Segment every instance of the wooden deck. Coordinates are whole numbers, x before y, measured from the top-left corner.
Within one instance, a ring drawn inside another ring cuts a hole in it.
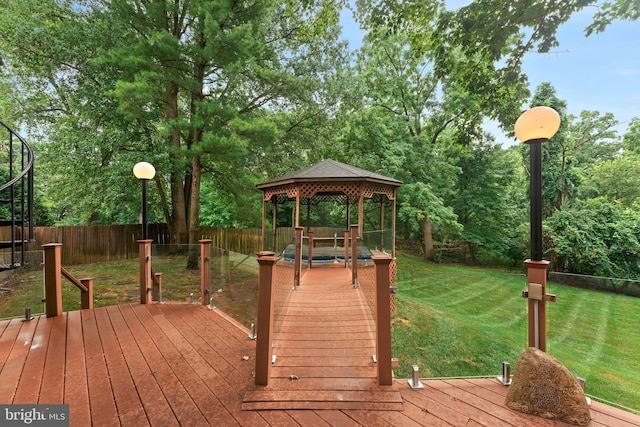
[[[327,396],[337,388],[344,389],[343,400],[364,401],[350,397],[360,391],[373,394],[377,392],[370,380],[371,347],[357,350],[361,343],[353,341],[333,354],[340,359],[331,372],[325,366],[321,372],[334,373],[305,379],[305,373],[312,373],[302,360],[323,361],[325,356],[314,356],[317,347],[307,349],[295,327],[285,332],[276,344],[278,358],[274,371],[276,379],[271,391],[290,394],[283,402],[300,401],[299,408],[319,407],[323,400],[324,409],[251,409],[245,399],[246,395],[260,392],[253,384],[255,342],[247,338],[249,331],[218,310],[211,311],[201,305],[180,304],[129,304],[67,313],[55,318],[37,317],[28,323],[17,319],[0,321],[0,404],[69,404],[71,426],[167,425],[206,426],[461,426],[562,426],[566,425],[508,410],[503,403],[507,389],[494,379],[423,381],[424,390],[414,391],[404,381],[396,380],[389,393],[401,400],[390,405],[372,398],[368,407],[354,410]],[[593,402],[591,426],[640,426],[640,417],[599,403]],[[312,324],[304,324],[305,333],[313,331],[320,337],[323,332]],[[350,383],[338,372],[362,374]],[[312,400],[307,384],[321,389]],[[315,304],[326,296],[308,292]],[[339,325],[329,325],[324,329],[340,333]],[[290,316],[299,316],[292,301]],[[299,376],[298,381],[285,379],[291,374]],[[341,363],[355,365],[341,371]],[[358,310],[349,309],[353,316],[359,316]],[[283,343],[282,338],[290,339],[290,346]],[[347,348],[354,348],[354,360]]]
[[[245,394],[243,409],[357,409],[402,410],[402,400],[396,384],[389,386],[377,386],[377,368],[373,357],[376,353],[376,345],[374,337],[374,322],[366,309],[360,291],[352,287],[350,271],[339,264],[309,269],[305,274],[297,291],[293,291],[283,310],[282,323],[275,335],[273,351],[276,356],[269,385],[265,387],[256,386]]]

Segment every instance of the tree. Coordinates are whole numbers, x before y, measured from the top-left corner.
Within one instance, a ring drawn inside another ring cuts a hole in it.
[[[456,221],[452,208],[445,203],[451,195],[458,170],[447,158],[452,152],[448,144],[466,144],[465,134],[478,131],[481,118],[473,95],[460,92],[454,78],[437,78],[433,69],[433,51],[416,42],[417,31],[422,37],[431,41],[435,34],[430,29],[441,7],[434,2],[418,19],[412,13],[418,5],[410,2],[399,6],[393,3],[376,3],[372,9],[364,2],[359,2],[357,15],[363,27],[369,30],[363,47],[357,56],[356,71],[362,85],[366,111],[362,117],[369,117],[362,123],[368,129],[355,134],[368,136],[358,141],[359,152],[379,159],[377,164],[395,165],[396,177],[406,183],[400,191],[402,198],[399,217],[414,224],[406,224],[411,235],[419,229],[422,234],[427,258],[434,259],[433,230],[458,231],[459,227],[450,227]]]
[[[333,27],[337,20],[338,7],[334,2],[274,2],[234,3],[203,1],[177,3],[161,0],[149,2],[88,1],[78,8],[72,2],[11,3],[2,19],[16,29],[5,37],[6,46],[19,46],[8,59],[25,84],[15,84],[23,90],[32,114],[23,116],[29,122],[41,111],[49,113],[36,129],[47,132],[49,142],[42,151],[53,179],[47,184],[57,191],[76,182],[85,183],[69,206],[76,215],[84,214],[91,222],[122,217],[108,206],[133,205],[133,196],[125,204],[120,194],[137,194],[134,189],[130,166],[142,159],[152,162],[158,171],[156,183],[159,210],[172,229],[175,243],[198,239],[200,184],[203,174],[211,174],[211,183],[221,191],[237,188],[240,183],[251,190],[265,169],[262,159],[276,160],[286,150],[273,144],[300,130],[322,121],[326,106],[340,104],[326,96],[322,84],[329,81],[346,56]],[[232,176],[247,177],[242,181]]]
[[[599,6],[599,10],[594,17],[594,22],[587,27],[586,34],[588,36],[595,32],[596,33],[603,32],[615,19],[634,21],[640,19],[640,8],[637,0],[617,0],[615,1],[606,1]]]
[[[619,205],[613,204],[601,199],[592,199],[585,202],[578,202],[573,206],[555,214],[545,222],[545,232],[547,236],[552,268],[569,272],[621,278],[640,278],[640,231],[638,214]]]
[[[542,105],[552,107],[560,114],[561,120],[560,128],[556,135],[542,144],[543,158],[543,214],[547,217],[552,216],[556,211],[561,210],[567,201],[574,197],[584,181],[584,174],[587,167],[600,161],[613,158],[620,146],[616,133],[612,129],[617,123],[612,114],[601,115],[597,112],[582,111],[579,122],[576,117],[566,114],[567,102],[558,98],[556,90],[547,82],[537,87],[531,103],[531,107]],[[529,150],[523,147],[523,157],[528,165]]]
[[[629,153],[614,159],[601,162],[595,165],[589,171],[590,184],[589,192],[585,191],[590,198],[601,198],[606,200],[611,203],[618,203],[627,208],[632,208],[637,210],[640,206],[640,176],[637,171],[640,170],[640,155],[633,153]]]
[[[519,167],[518,159],[512,155],[513,151],[505,151],[495,144],[493,137],[485,134],[483,139],[475,142],[461,155],[458,164],[461,170],[457,180],[457,189],[453,204],[459,221],[463,228],[459,239],[465,244],[469,261],[476,262],[480,258],[487,261],[508,259],[510,239],[507,238],[521,221],[522,206],[517,210],[518,205],[509,192],[516,185]]]

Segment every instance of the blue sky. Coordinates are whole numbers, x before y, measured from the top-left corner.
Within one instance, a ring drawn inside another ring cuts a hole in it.
[[[549,54],[528,53],[524,60],[523,67],[529,78],[531,92],[542,82],[549,81],[556,89],[558,97],[567,101],[569,113],[577,115],[583,110],[598,111],[602,113],[611,112],[620,123],[615,129],[622,135],[626,130],[630,120],[634,117],[640,118],[640,22],[616,21],[602,33],[585,37],[584,30],[591,20],[596,8],[590,7],[575,15],[558,30],[557,37],[560,45]],[[344,12],[342,21],[344,38],[350,41],[352,48],[358,47],[360,43],[361,33],[348,15],[351,12]],[[499,142],[505,146],[517,143],[505,137],[495,124],[487,123],[485,129],[494,134]],[[468,0],[447,1],[448,7],[455,8],[468,4]]]

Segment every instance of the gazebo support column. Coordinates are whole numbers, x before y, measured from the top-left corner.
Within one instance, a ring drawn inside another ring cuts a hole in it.
[[[352,284],[354,287],[358,285],[357,276],[358,255],[357,252],[357,237],[358,225],[351,225],[350,229],[351,233],[351,262],[352,280]]]
[[[296,192],[296,196],[295,203],[296,201],[295,210],[295,227],[301,226],[300,225],[300,192],[299,187]]]
[[[384,237],[385,215],[385,201],[384,197],[381,197],[380,208],[380,246],[381,250],[386,247],[385,246]]]
[[[265,251],[266,230],[266,219],[267,201],[263,199],[262,208],[262,217],[261,238],[261,251]]]
[[[313,236],[314,232],[310,230],[308,230],[308,268],[310,269],[312,268],[313,258]]]
[[[393,192],[392,209],[392,215],[391,219],[392,225],[391,223],[392,231],[391,242],[392,258],[396,259],[395,258],[396,254],[395,255],[396,241],[396,193],[395,188]]]
[[[344,241],[343,239],[344,245],[344,258],[345,268],[348,268],[349,262],[348,264],[349,248],[349,236],[350,232],[348,228],[347,230],[344,231]]]
[[[294,290],[300,285],[300,281],[302,260],[302,243],[303,227],[297,226],[295,229],[295,242],[294,265]]]
[[[278,251],[277,232],[277,203],[274,197],[273,201],[272,214],[272,236],[273,234],[272,246],[271,250],[276,251]]]
[[[358,204],[358,233],[361,237],[363,233],[364,211],[364,197],[362,185],[360,185],[359,197]]]

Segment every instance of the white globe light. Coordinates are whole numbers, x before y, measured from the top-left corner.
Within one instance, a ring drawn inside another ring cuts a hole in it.
[[[150,180],[154,178],[156,172],[154,166],[147,162],[138,162],[133,168],[133,172],[136,178],[141,180],[143,179]]]
[[[549,139],[555,135],[560,126],[560,115],[552,108],[544,106],[538,106],[522,113],[515,123],[514,131],[517,138],[521,141],[525,143],[535,140],[545,139]]]

